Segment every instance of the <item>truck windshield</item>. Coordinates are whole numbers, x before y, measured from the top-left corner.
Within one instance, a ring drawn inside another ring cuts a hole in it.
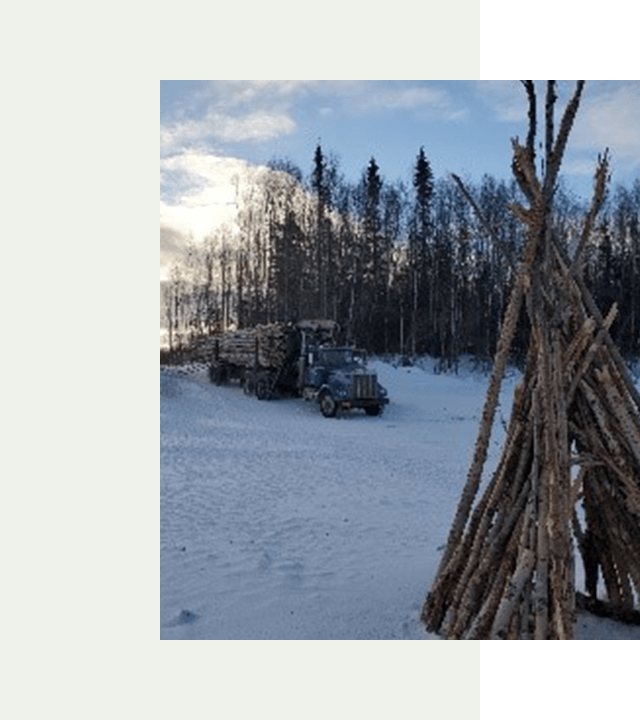
[[[323,365],[331,367],[339,367],[357,362],[362,363],[363,359],[361,353],[355,353],[351,348],[336,348],[334,349],[321,349],[319,353],[319,362]]]

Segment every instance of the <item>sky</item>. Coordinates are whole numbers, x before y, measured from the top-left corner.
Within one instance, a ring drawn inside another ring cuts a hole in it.
[[[165,279],[168,266],[179,257],[187,237],[199,241],[221,223],[233,223],[237,179],[249,180],[255,170],[274,158],[288,159],[309,176],[314,150],[319,142],[326,154],[336,155],[341,171],[349,181],[357,181],[373,156],[385,181],[410,183],[417,154],[422,146],[437,179],[453,172],[474,183],[487,173],[497,178],[511,179],[511,138],[518,136],[523,142],[527,131],[527,101],[520,81],[236,81],[168,81],[160,83],[160,185],[161,279]],[[563,164],[563,176],[568,188],[581,198],[590,199],[596,156],[608,147],[611,155],[612,183],[630,184],[640,173],[640,81],[597,81],[587,82]],[[556,125],[576,82],[559,81]],[[539,109],[543,107],[544,83],[537,83]],[[543,140],[540,118],[537,140]]]

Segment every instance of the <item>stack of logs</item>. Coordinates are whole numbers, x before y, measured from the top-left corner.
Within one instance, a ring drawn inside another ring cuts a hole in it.
[[[218,359],[240,366],[247,367],[254,365],[256,357],[256,352],[257,332],[255,328],[251,328],[224,333],[217,338],[218,348]]]
[[[214,358],[216,342],[218,346],[218,359],[242,367],[252,367],[256,364],[263,368],[279,368],[297,352],[297,332],[290,324],[280,323],[272,323],[251,328],[239,330],[199,339],[193,342],[190,349],[190,357],[195,361],[208,363]]]
[[[258,353],[258,363],[261,367],[270,368],[280,368],[298,354],[299,348],[299,337],[297,332],[291,325],[282,323],[275,323],[267,325],[257,325],[256,330]]]
[[[587,596],[580,596],[584,607],[606,606],[608,615],[637,618],[640,595],[640,399],[608,331],[617,314],[615,304],[603,319],[582,279],[582,255],[594,220],[603,200],[608,168],[606,155],[598,162],[595,196],[574,256],[570,259],[564,239],[556,237],[550,217],[551,199],[566,140],[578,106],[583,84],[581,80],[563,116],[557,139],[553,142],[554,81],[547,85],[547,150],[544,181],[538,181],[534,165],[535,97],[533,82],[525,81],[530,105],[530,129],[526,148],[514,140],[514,174],[531,206],[527,209],[515,204],[511,209],[526,225],[527,241],[500,338],[473,459],[438,572],[421,615],[428,629],[451,639],[572,639],[575,610],[574,539],[584,562]],[[516,390],[501,459],[479,502],[473,506],[485,460],[503,372],[522,303],[526,305],[532,329],[523,379]],[[607,599],[597,599],[600,573]],[[582,500],[582,513],[575,507]]]

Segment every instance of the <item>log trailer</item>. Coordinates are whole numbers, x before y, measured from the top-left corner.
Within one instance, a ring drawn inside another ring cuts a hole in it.
[[[259,326],[254,329],[225,333],[214,339],[209,375],[212,382],[217,385],[237,380],[247,394],[255,395],[261,401],[284,395],[294,396],[318,403],[324,417],[334,417],[339,411],[360,408],[372,416],[379,415],[389,401],[387,391],[378,383],[377,375],[367,369],[365,352],[351,347],[333,344],[338,324],[328,320],[307,320],[292,324],[277,323]]]

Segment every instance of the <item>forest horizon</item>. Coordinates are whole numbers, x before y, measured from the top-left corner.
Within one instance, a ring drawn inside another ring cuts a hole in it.
[[[492,358],[524,237],[523,226],[508,207],[523,200],[517,183],[486,174],[477,183],[450,175],[435,178],[423,147],[417,152],[410,181],[386,181],[375,157],[371,157],[357,182],[344,179],[337,154],[327,153],[318,142],[307,174],[286,158],[277,158],[238,195],[236,224],[218,227],[201,243],[191,242],[182,261],[174,263],[164,286],[161,311],[172,349],[198,336],[274,322],[294,322],[306,318],[327,318],[340,323],[344,341],[361,347],[373,354],[434,355],[445,369],[454,366],[461,355],[470,354],[483,361]],[[625,357],[640,356],[640,179],[627,186],[619,184],[609,188],[585,254],[584,279],[604,315],[615,301],[619,315],[610,333]],[[565,189],[561,177],[553,199],[553,231],[568,250],[577,242],[589,205]],[[523,357],[528,330],[524,314],[513,346],[514,362]]]

